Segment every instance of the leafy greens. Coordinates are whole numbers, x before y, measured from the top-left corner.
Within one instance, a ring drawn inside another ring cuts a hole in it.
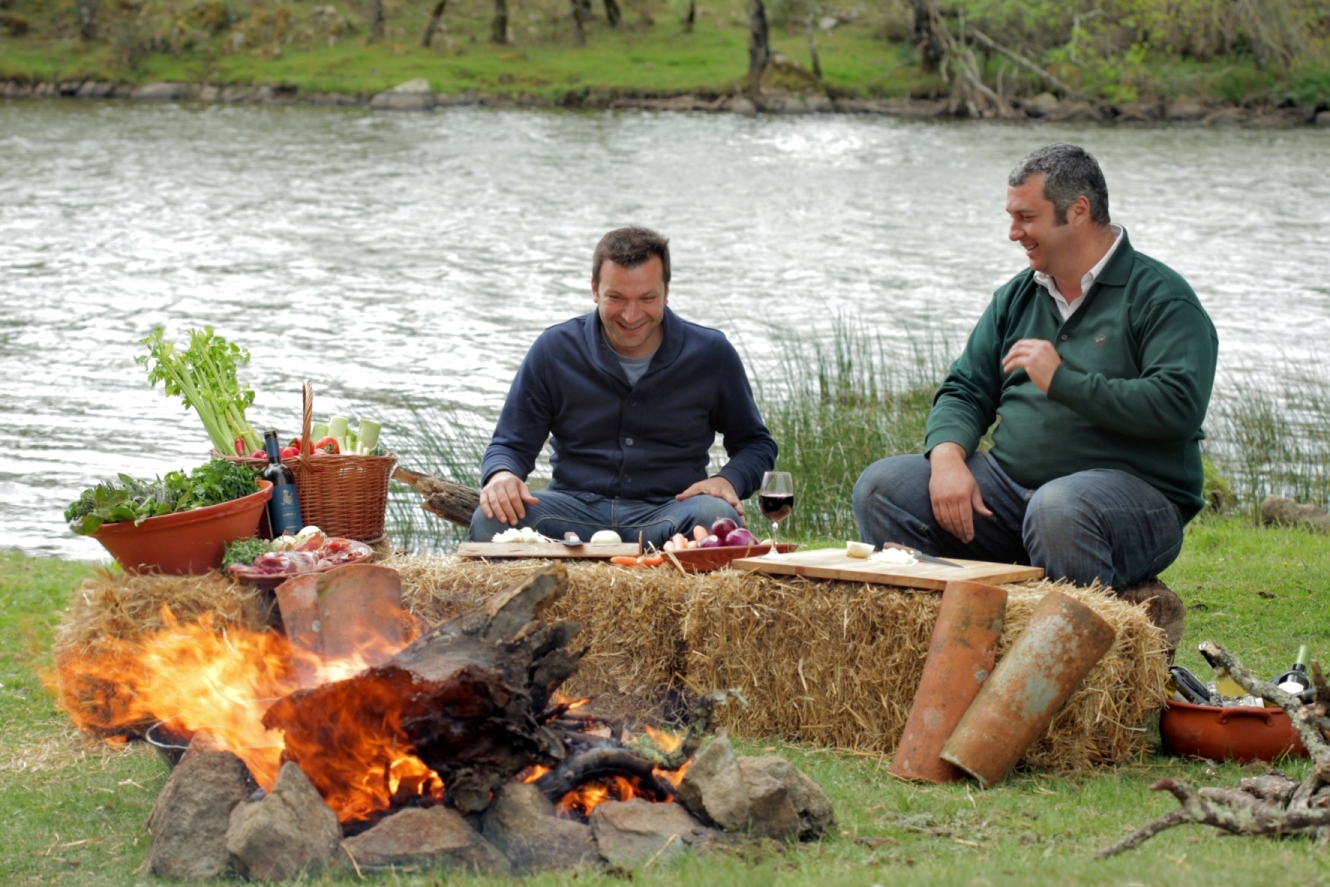
[[[149,518],[226,502],[258,492],[255,469],[219,459],[213,459],[189,472],[171,471],[164,477],[151,480],[137,479],[122,473],[118,475],[118,482],[107,481],[85,490],[64,512],[73,532],[83,535],[95,533],[103,523],[130,521],[138,524]]]

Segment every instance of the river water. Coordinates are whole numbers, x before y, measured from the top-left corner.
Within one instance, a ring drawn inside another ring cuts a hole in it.
[[[528,344],[542,328],[590,309],[589,256],[600,233],[623,224],[643,223],[671,236],[674,268],[670,305],[687,318],[726,330],[759,373],[781,335],[823,336],[839,311],[905,346],[922,331],[959,345],[994,289],[1023,265],[1018,248],[1006,241],[1005,174],[1025,152],[1053,140],[1087,145],[1106,168],[1114,219],[1126,225],[1136,247],[1170,264],[1193,283],[1220,331],[1222,373],[1267,374],[1319,359],[1330,333],[1330,130],[1263,130],[913,121],[842,116],[786,117],[456,109],[416,116],[351,109],[0,100],[0,548],[105,561],[100,545],[67,532],[61,512],[81,489],[121,471],[147,477],[200,463],[210,447],[200,421],[146,382],[138,341],[160,323],[177,342],[205,323],[253,353],[241,376],[259,393],[249,415],[254,426],[298,430],[301,379],[313,379],[317,416],[339,412],[381,418],[387,444],[414,436],[405,402],[439,407],[481,427],[491,423]]]

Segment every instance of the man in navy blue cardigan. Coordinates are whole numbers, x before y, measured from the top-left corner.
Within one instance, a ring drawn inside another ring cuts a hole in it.
[[[740,357],[722,333],[681,319],[667,307],[670,270],[668,240],[647,228],[631,227],[611,231],[602,238],[594,253],[591,284],[596,310],[547,329],[531,347],[512,385],[482,464],[483,487],[469,532],[473,541],[487,541],[507,527],[530,527],[556,540],[571,530],[584,540],[598,530],[611,529],[628,541],[642,540],[660,546],[674,534],[727,517],[742,523],[742,501],[758,489],[763,473],[773,467],[778,449],[758,411]],[[551,440],[553,476],[548,488],[534,495],[525,482],[547,438]],[[710,449],[719,433],[730,460],[716,475],[708,476]]]

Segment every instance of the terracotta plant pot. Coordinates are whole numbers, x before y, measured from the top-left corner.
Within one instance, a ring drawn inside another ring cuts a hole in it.
[[[227,544],[238,539],[254,535],[272,491],[271,481],[259,480],[261,491],[232,501],[148,519],[137,525],[129,521],[104,524],[91,536],[105,547],[128,574],[159,573],[171,575],[202,574],[219,567]]]
[[[1052,721],[1053,717],[1116,640],[1116,630],[1088,606],[1059,592],[1049,592],[1036,606],[1025,628],[1000,660],[943,748],[940,758],[961,768],[987,788],[1001,781]]]
[[[1260,760],[1269,762],[1283,756],[1306,757],[1308,753],[1288,714],[1282,709],[1246,706],[1226,707],[1202,706],[1174,700],[1170,701],[1160,716],[1159,727],[1163,748],[1174,755],[1206,758],[1220,761],[1228,759],[1244,762]]]
[[[900,778],[940,783],[963,780],[966,772],[939,757],[942,749],[994,667],[1008,596],[1004,589],[978,582],[953,581],[946,584],[919,686],[894,757],[891,773]]]

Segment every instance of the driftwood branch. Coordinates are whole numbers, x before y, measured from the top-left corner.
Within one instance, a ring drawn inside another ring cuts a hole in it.
[[[1032,61],[1021,54],[1002,45],[971,25],[967,30],[967,34],[984,46],[1004,56],[1026,70],[1034,74],[1065,95],[1076,98],[1085,99],[1084,95],[1064,81],[1042,68]]]
[[[392,474],[393,479],[413,487],[426,497],[422,505],[423,509],[459,526],[468,527],[479,502],[479,491],[474,488],[442,478],[417,472],[399,464]]]
[[[1330,841],[1330,747],[1323,735],[1330,726],[1326,713],[1330,698],[1319,662],[1312,662],[1312,679],[1317,692],[1313,705],[1304,705],[1300,698],[1254,676],[1223,647],[1208,640],[1199,646],[1211,661],[1223,667],[1247,693],[1276,703],[1289,715],[1316,764],[1300,784],[1276,770],[1256,778],[1242,779],[1236,789],[1211,787],[1196,790],[1180,780],[1160,779],[1150,790],[1171,792],[1182,807],[1141,827],[1126,838],[1096,853],[1096,858],[1103,859],[1134,848],[1156,834],[1184,823],[1205,824],[1235,835],[1264,836],[1307,835]]]

